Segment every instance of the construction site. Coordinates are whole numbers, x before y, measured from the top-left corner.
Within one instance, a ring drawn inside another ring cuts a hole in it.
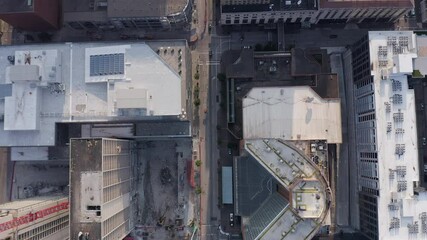
[[[194,230],[194,224],[195,210],[194,205],[196,196],[194,190],[190,184],[188,173],[192,171],[191,166],[192,143],[191,139],[178,139],[174,140],[144,141],[138,142],[138,173],[137,182],[139,198],[138,206],[139,208],[137,222],[133,236],[137,239],[189,239]]]

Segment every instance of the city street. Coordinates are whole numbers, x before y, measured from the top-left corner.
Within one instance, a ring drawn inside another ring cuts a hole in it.
[[[199,85],[200,93],[200,105],[195,117],[196,122],[194,128],[198,133],[199,151],[199,156],[202,163],[200,167],[200,185],[201,189],[200,200],[200,239],[219,239],[219,232],[218,228],[220,216],[218,205],[218,182],[217,159],[216,132],[214,131],[216,123],[216,105],[212,104],[212,95],[216,95],[211,79],[214,76],[210,67],[209,51],[211,48],[211,38],[208,30],[208,26],[213,15],[209,9],[212,9],[212,2],[205,0],[198,0],[196,4],[197,12],[197,29],[198,39],[195,50],[192,52],[193,62],[193,70],[195,65],[200,77],[199,80],[193,79],[193,86]]]

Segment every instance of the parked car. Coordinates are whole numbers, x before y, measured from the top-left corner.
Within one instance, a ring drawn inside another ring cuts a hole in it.
[[[230,213],[230,226],[234,226],[234,213]]]

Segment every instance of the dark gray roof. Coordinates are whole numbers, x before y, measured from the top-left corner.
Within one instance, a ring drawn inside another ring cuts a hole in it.
[[[239,56],[235,59],[233,51],[231,51],[227,52],[231,55],[228,59],[233,60],[229,63],[225,63],[227,67],[226,70],[226,76],[229,78],[253,78],[254,76],[254,56],[253,58],[254,53],[253,49],[242,49]]]
[[[306,10],[317,10],[318,8],[316,0],[271,0],[269,4],[256,4],[234,5],[222,5],[222,13],[244,12],[248,12],[283,11]]]
[[[165,121],[160,120],[156,121],[148,121],[140,122],[136,123],[136,136],[141,137],[151,137],[174,136],[178,136],[187,137],[191,136],[190,127],[190,121],[184,121],[174,120],[170,121],[164,120]]]
[[[238,179],[235,183],[235,214],[241,216],[249,216],[256,211],[265,200],[276,190],[277,182],[273,176],[269,173],[251,156],[243,156],[235,159],[234,162],[234,179]]]
[[[12,84],[0,84],[0,99],[4,99],[5,97],[12,96]]]
[[[273,220],[280,212],[288,206],[288,203],[283,196],[276,192],[268,197],[268,198],[261,206],[249,219],[248,223],[244,227],[244,234],[246,240],[252,240],[256,238]]]
[[[116,17],[129,17],[162,16],[166,16],[184,11],[186,7],[189,3],[189,0],[108,0],[108,16],[113,18]]]
[[[38,0],[32,0],[31,2],[33,3],[30,5],[28,5],[29,1],[27,0],[0,0],[0,13],[6,13],[25,12],[32,12],[34,7],[34,2]]]

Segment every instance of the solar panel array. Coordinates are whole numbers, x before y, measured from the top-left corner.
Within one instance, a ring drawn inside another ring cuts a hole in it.
[[[93,55],[90,56],[90,76],[96,76],[113,75],[124,74],[124,53],[119,53],[115,54]]]

